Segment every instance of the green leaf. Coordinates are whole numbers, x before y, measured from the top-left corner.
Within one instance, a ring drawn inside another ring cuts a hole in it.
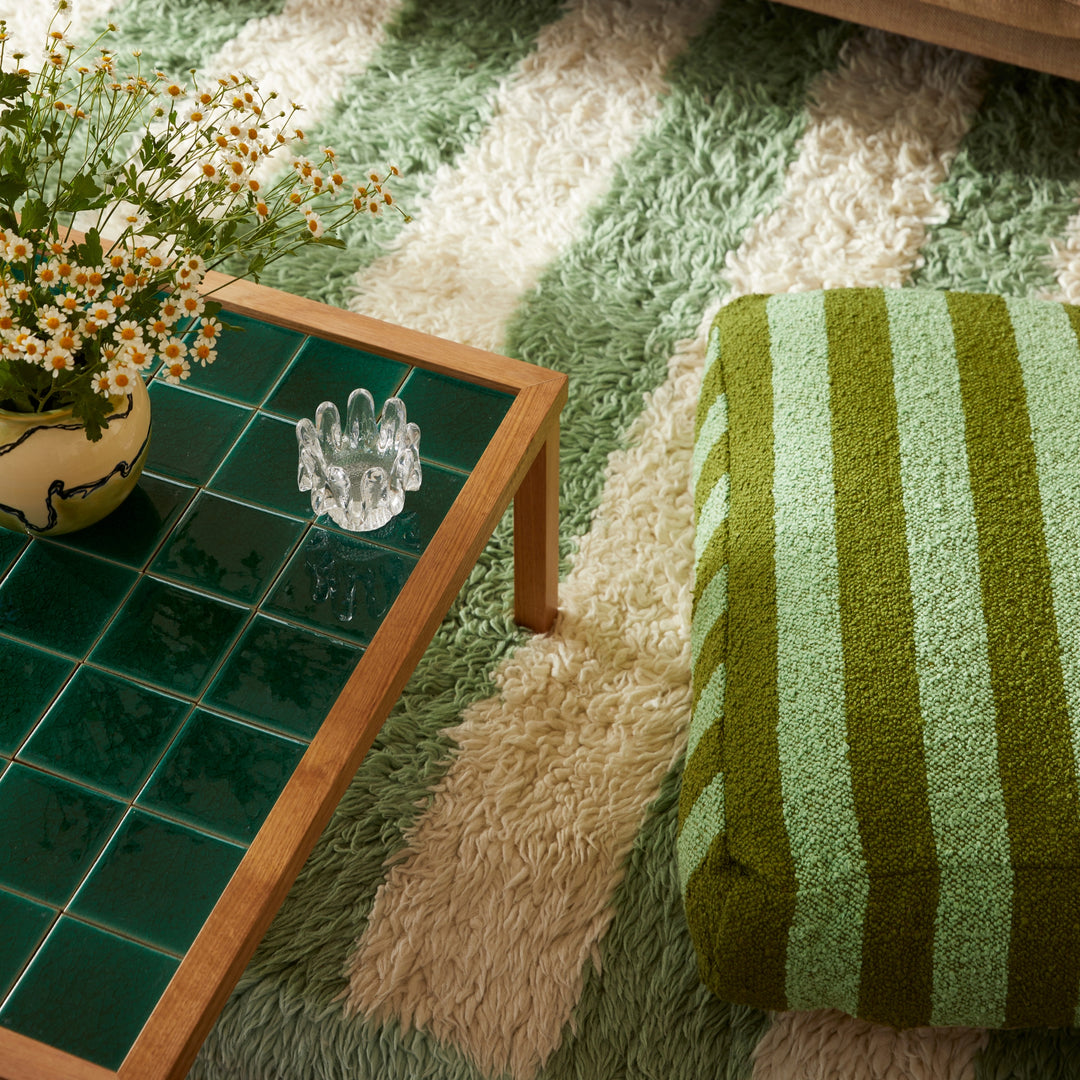
[[[27,198],[21,209],[21,229],[28,232],[42,229],[49,222],[49,208],[41,198]]]
[[[76,174],[63,184],[57,200],[57,208],[66,212],[73,212],[95,208],[105,204],[105,192],[89,174],[80,172]]]
[[[347,245],[342,239],[334,236],[324,236],[320,237],[312,237],[308,242],[325,246],[328,246],[340,249],[345,249]]]
[[[100,235],[97,229],[93,227],[85,234],[85,243],[76,246],[76,251],[79,262],[87,266],[96,266],[103,262],[104,254],[100,239]]]
[[[0,72],[0,100],[13,100],[21,96],[29,86],[30,80],[29,76],[20,75],[14,72]]]

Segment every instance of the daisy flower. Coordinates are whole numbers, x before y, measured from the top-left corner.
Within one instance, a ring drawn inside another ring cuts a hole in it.
[[[197,291],[185,289],[180,292],[179,297],[179,305],[183,315],[192,317],[201,315],[205,307],[205,302],[203,298]]]
[[[69,351],[56,347],[51,347],[43,357],[43,366],[56,378],[61,372],[74,369],[74,357]]]
[[[41,330],[53,335],[68,326],[67,315],[55,306],[51,305],[40,309],[37,314],[37,325]]]
[[[127,393],[133,388],[135,381],[140,378],[136,370],[121,361],[114,361],[108,367],[106,372],[115,393]]]
[[[161,342],[158,347],[157,351],[164,361],[168,364],[181,360],[187,355],[188,349],[184,342],[180,338],[172,337]]]
[[[114,336],[116,340],[122,343],[130,343],[141,341],[143,333],[142,327],[132,319],[119,322],[114,329]]]
[[[190,374],[190,365],[188,360],[182,358],[172,361],[166,362],[163,368],[164,376],[167,382],[175,384],[188,378]]]
[[[193,345],[190,351],[190,355],[199,361],[200,366],[205,366],[213,363],[217,355],[216,351],[209,342],[201,340]]]

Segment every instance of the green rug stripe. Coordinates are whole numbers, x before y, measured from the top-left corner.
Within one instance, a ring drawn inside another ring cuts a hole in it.
[[[1051,578],[1042,523],[1037,464],[1031,438],[1022,374],[1007,306],[1001,298],[952,293],[947,297],[956,337],[974,508],[977,523],[992,684],[997,704],[999,758],[1015,879],[1006,1022],[1010,1026],[1072,1022],[1077,1004],[1076,972],[1080,963],[1080,923],[1072,934],[1048,935],[1039,913],[1072,902],[1073,888],[1063,877],[1048,877],[1043,866],[1077,865],[1080,841],[1076,780],[1061,665],[1057,654]],[[988,371],[986,341],[1010,361]],[[1033,754],[1026,732],[1044,731],[1044,740]],[[1011,572],[1012,565],[1025,567],[1022,577]]]
[[[131,51],[137,48],[142,50],[142,69],[146,74],[158,69],[175,78],[187,77],[191,67],[196,67],[202,75],[205,63],[233,39],[249,20],[262,18],[280,13],[285,6],[286,0],[200,0],[187,0],[182,4],[168,4],[158,0],[124,0],[111,9],[107,18],[96,21],[86,39],[91,40],[111,22],[118,29],[104,41],[115,51],[122,71],[127,69]],[[221,71],[206,71],[206,75],[217,77]],[[267,85],[261,88],[265,94],[274,88]]]
[[[947,1017],[951,1023],[1002,1023],[1006,998],[1012,881],[1007,821],[998,765],[995,712],[981,597],[977,537],[965,442],[965,425],[951,321],[944,293],[889,289],[886,293],[893,353],[904,360],[894,366],[898,438],[907,538],[929,804],[941,874],[934,940],[934,993],[932,1017]],[[964,967],[976,956],[984,979],[977,985],[964,977]],[[973,888],[968,867],[979,861],[983,887]]]
[[[823,292],[774,295],[768,302],[773,390],[775,541],[779,706],[777,734],[785,820],[797,884],[787,963],[787,995],[790,1008],[812,1008],[827,1003],[852,1015],[858,1010],[868,884],[846,748],[844,676],[833,479],[833,454],[828,375],[830,354]],[[839,856],[827,861],[820,858],[820,835],[835,837]],[[818,643],[812,652],[801,646],[806,639]]]
[[[333,145],[346,175],[365,176],[371,167],[383,172],[392,164],[402,173],[390,184],[398,204],[414,214],[423,214],[422,197],[430,190],[437,168],[454,164],[468,147],[475,144],[493,114],[496,88],[534,47],[540,30],[562,14],[562,0],[494,0],[478,6],[473,0],[408,0],[385,28],[386,37],[363,72],[348,81],[332,111],[307,135],[312,146]],[[346,308],[359,271],[386,251],[405,226],[399,214],[387,213],[374,228],[365,219],[339,231],[348,248],[307,248],[300,259],[283,259],[268,266],[260,279],[264,284]]]
[[[1054,274],[1047,260],[1050,239],[1062,235],[1068,218],[1076,211],[1076,189],[1080,178],[1080,83],[1006,65],[995,65],[986,94],[940,191],[951,212],[947,221],[932,227],[921,252],[926,264],[912,275],[913,285],[931,288],[997,292],[1007,295],[1021,295],[1055,287]]]
[[[736,749],[741,767],[728,775],[724,796],[733,820],[755,823],[753,828],[727,833],[728,854],[760,885],[761,907],[754,915],[731,894],[722,900],[715,894],[711,902],[721,907],[728,927],[746,921],[745,931],[732,934],[733,939],[754,942],[754,919],[779,927],[769,936],[783,941],[794,915],[795,872],[785,824],[776,723],[778,713],[776,589],[774,563],[774,507],[768,497],[753,501],[745,496],[752,484],[760,493],[773,491],[773,397],[769,359],[769,325],[764,297],[739,300],[745,319],[738,334],[724,332],[721,339],[729,413],[731,469],[748,480],[731,490],[730,529],[741,538],[739,552],[753,552],[752,557],[729,560],[729,608],[731,620],[746,632],[730,639],[726,655],[725,745]],[[747,949],[742,958],[732,958],[726,982],[717,989],[722,995],[728,987],[752,987],[752,999],[779,1008],[786,1005],[786,970],[783,956]],[[729,702],[738,701],[741,708],[733,714]]]
[[[835,58],[851,27],[809,13],[742,0],[728,0],[672,66],[663,112],[620,168],[606,196],[590,212],[577,242],[544,273],[506,332],[505,347],[510,355],[567,372],[575,388],[562,415],[561,454],[583,466],[560,483],[566,537],[585,532],[600,496],[607,456],[612,448],[602,433],[618,430],[620,440],[643,406],[642,395],[662,382],[676,342],[696,334],[705,307],[723,292],[724,257],[758,216],[780,198],[784,172],[806,123],[803,105],[807,83]]]

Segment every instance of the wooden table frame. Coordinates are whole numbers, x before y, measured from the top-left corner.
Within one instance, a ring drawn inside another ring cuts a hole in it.
[[[119,1069],[110,1070],[0,1027],[0,1076],[5,1080],[182,1080],[379,730],[511,500],[514,504],[515,619],[540,633],[550,629],[557,610],[559,414],[568,397],[566,376],[247,282],[209,273],[204,284],[231,311],[513,394],[515,400],[365,652]]]

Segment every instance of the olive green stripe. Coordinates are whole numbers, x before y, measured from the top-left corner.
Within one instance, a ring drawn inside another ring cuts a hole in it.
[[[691,670],[696,672],[699,658],[702,654],[702,645],[718,619],[727,612],[727,579],[726,566],[721,565],[703,587],[695,587],[695,615],[692,622],[690,639],[691,649]]]
[[[692,621],[696,613],[700,597],[710,587],[717,573],[726,569],[728,556],[727,550],[728,523],[725,519],[714,532],[705,549],[696,557],[694,594],[692,608]]]
[[[730,820],[740,825],[727,833],[727,854],[743,872],[732,882],[724,912],[724,941],[742,945],[725,954],[726,978],[742,997],[766,1008],[786,1008],[786,941],[794,910],[795,876],[784,819],[777,741],[777,655],[772,488],[773,484],[772,397],[768,324],[764,299],[740,300],[736,317],[721,322],[721,341],[729,411],[729,447],[732,474],[741,478],[731,489],[729,528],[740,542],[729,551],[729,633],[724,711],[724,744],[739,751],[727,760],[725,798]],[[745,897],[738,885],[749,877],[756,885]]]
[[[1015,878],[1006,1019],[1009,1026],[1070,1024],[1077,1006],[1076,958],[1080,949],[1080,924],[1056,916],[1075,904],[1075,883],[1057,868],[1076,865],[1080,843],[1075,770],[1060,661],[1036,464],[1015,337],[1003,298],[949,292],[947,298],[956,341],[973,503],[979,538],[980,569],[992,683],[996,702],[999,761]]]
[[[719,478],[701,507],[697,510],[695,528],[695,562],[699,561],[702,554],[707,548],[716,531],[727,519],[729,511],[730,484],[728,474],[723,474]]]
[[[1039,496],[1054,609],[1057,651],[1062,673],[1064,698],[1068,717],[1071,761],[1074,776],[1080,753],[1080,563],[1076,556],[1076,543],[1080,533],[1080,487],[1077,476],[1077,411],[1080,400],[1080,349],[1067,311],[1060,305],[1020,299],[1006,301],[1016,340],[1018,360],[1023,378],[1038,477]],[[1074,1009],[1070,1022],[1076,1022],[1080,1000],[1080,935],[1073,933],[1058,941],[1057,961],[1060,981],[1072,988]],[[1080,868],[1075,851],[1065,875],[1075,877]]]
[[[697,710],[704,689],[711,682],[717,668],[724,663],[724,651],[728,643],[728,618],[725,614],[715,621],[705,636],[701,649],[701,660],[692,669],[693,684],[691,710]]]
[[[720,663],[716,666],[703,689],[696,693],[697,699],[694,705],[688,732],[688,739],[686,752],[688,756],[693,754],[703,736],[718,720],[722,720],[723,698],[726,681],[726,670],[724,664]]]
[[[951,323],[943,292],[889,289],[884,292],[889,313],[903,494],[929,803],[941,875],[933,949],[934,979],[932,1022],[994,1027],[1003,1023],[1008,982],[1008,953],[1012,883],[1007,822],[997,759],[996,723],[979,574],[978,548],[964,434],[964,418]]]
[[[714,400],[706,414],[698,414],[699,423],[697,427],[692,457],[692,475],[691,480],[692,490],[696,493],[706,459],[715,454],[717,444],[727,432],[727,412],[726,397],[721,393]],[[726,452],[724,460],[726,468]],[[723,446],[726,451],[726,441]]]
[[[887,310],[881,291],[840,290],[825,293],[830,350],[836,525],[847,726],[855,804],[871,886],[867,902],[859,1015],[905,1026],[927,1024],[931,1011],[933,972],[931,950],[939,878],[927,794],[913,635],[913,618],[902,503]]]
[[[869,890],[847,756],[843,658],[841,643],[829,388],[829,346],[823,292],[777,295],[767,304],[772,344],[775,459],[774,479],[779,709],[777,732],[785,819],[798,886],[787,958],[787,997],[792,1009],[832,1006],[852,1015],[858,1010],[864,919]],[[820,857],[826,837],[831,858]]]
[[[703,733],[693,754],[688,756],[684,767],[680,795],[680,819],[683,821],[702,793],[716,775],[723,770],[724,763],[723,750],[723,724],[713,724]]]
[[[702,426],[705,418],[712,409],[717,399],[724,391],[722,364],[719,361],[719,351],[720,341],[719,330],[714,319],[708,335],[704,372],[695,415],[695,442],[699,439]]]
[[[728,441],[726,432],[719,436],[713,445],[703,452],[705,456],[698,466],[693,466],[693,488],[695,496],[695,513],[697,514],[708,498],[719,479],[728,473]]]

